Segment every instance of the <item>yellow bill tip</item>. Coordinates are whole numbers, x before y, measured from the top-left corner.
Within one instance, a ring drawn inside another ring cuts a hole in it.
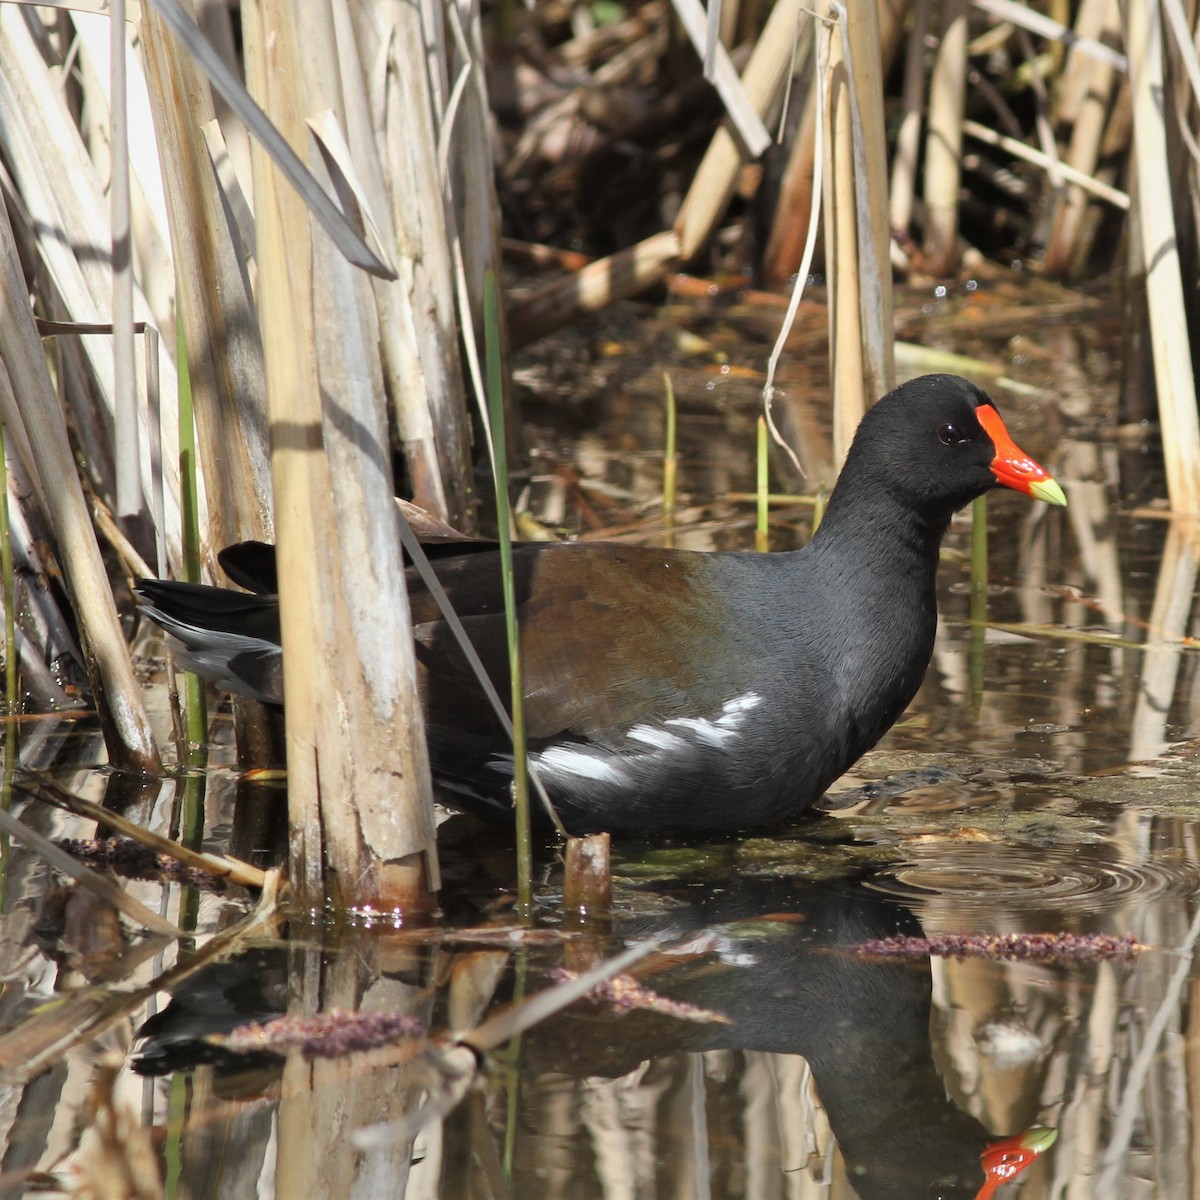
[[[1052,477],[1042,480],[1031,482],[1028,486],[1030,495],[1047,503],[1063,507],[1067,506],[1067,498],[1060,485]]]

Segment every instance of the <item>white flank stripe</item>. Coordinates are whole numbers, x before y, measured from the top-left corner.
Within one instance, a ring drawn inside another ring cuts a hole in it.
[[[627,736],[629,740],[642,743],[659,750],[671,751],[683,748],[686,744],[683,738],[665,729],[647,725],[638,725],[629,730]],[[668,720],[667,724],[673,723]]]
[[[613,762],[604,760],[592,753],[564,746],[549,747],[534,758],[539,767],[552,772],[562,772],[605,783],[621,783],[625,781],[624,773]]]

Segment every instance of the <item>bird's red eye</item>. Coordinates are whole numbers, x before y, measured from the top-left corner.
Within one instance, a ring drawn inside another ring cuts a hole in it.
[[[957,444],[966,440],[966,435],[962,433],[956,425],[952,424],[946,424],[939,428],[937,435],[941,443],[948,446]]]

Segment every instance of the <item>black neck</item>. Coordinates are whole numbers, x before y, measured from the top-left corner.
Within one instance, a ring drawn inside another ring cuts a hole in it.
[[[843,476],[832,493],[826,513],[812,541],[813,553],[819,557],[836,547],[838,557],[876,571],[881,560],[936,565],[940,546],[953,514],[953,508],[931,514],[917,512],[912,505],[876,486],[873,478]]]

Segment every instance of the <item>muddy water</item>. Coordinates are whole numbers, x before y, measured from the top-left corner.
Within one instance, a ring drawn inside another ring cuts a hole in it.
[[[1191,1027],[1200,931],[1200,766],[1195,624],[1200,537],[1141,508],[1159,489],[1150,431],[1117,426],[1111,328],[1096,315],[968,347],[1007,367],[1017,388],[992,386],[1018,441],[1053,469],[1072,501],[1065,513],[1002,494],[991,497],[988,626],[970,621],[969,521],[951,531],[941,577],[942,625],[930,677],[902,723],[828,796],[824,812],[781,837],[678,846],[618,845],[612,918],[564,920],[556,860],[543,861],[536,933],[523,935],[510,917],[511,850],[500,836],[452,823],[445,828],[445,922],[431,931],[361,921],[268,925],[174,987],[151,982],[193,951],[128,938],[104,908],[61,886],[39,856],[14,844],[5,853],[0,1107],[5,1194],[20,1195],[34,1171],[45,1184],[159,1170],[171,1195],[629,1198],[976,1197],[984,1183],[979,1155],[998,1138],[1042,1126],[1058,1136],[1011,1188],[1022,1197],[1183,1197],[1195,1194],[1200,1163],[1200,1039]],[[659,379],[641,357],[624,354],[621,327],[524,367],[537,452],[529,490],[545,521],[621,530],[647,520],[658,484]],[[578,1004],[476,1060],[414,1048],[322,1060],[234,1056],[195,1037],[280,1013],[335,1008],[413,1012],[431,1028],[472,1029],[558,980],[650,938],[658,947],[637,969],[642,986],[671,1001]],[[755,378],[726,369],[732,316],[713,315],[682,345],[675,329],[655,330],[680,395],[686,544],[745,545],[747,508],[726,494],[747,489]],[[887,937],[964,934],[1128,934],[1139,948],[1133,958],[1029,961],[864,955],[853,948]],[[145,904],[195,928],[194,949],[246,918],[248,899],[147,882],[128,885]],[[245,842],[273,800],[260,794],[250,817],[232,771],[208,773],[205,837],[212,845]],[[783,423],[809,432],[805,465],[818,481],[828,456],[816,407],[820,370],[788,381]],[[90,1133],[89,1094],[111,1061],[119,1129],[108,1150]],[[94,828],[16,797],[16,810],[47,836],[92,836]],[[170,824],[172,784],[122,799],[142,821]],[[59,734],[24,734],[22,760],[34,766],[62,762]],[[104,772],[59,769],[57,777],[97,799],[115,788]],[[383,1131],[363,1150],[351,1134],[425,1107],[424,1122]],[[781,508],[774,543],[803,536],[806,507]],[[95,741],[76,733],[76,758],[97,755]],[[778,487],[808,488],[777,462]],[[570,391],[554,375],[574,355]]]

